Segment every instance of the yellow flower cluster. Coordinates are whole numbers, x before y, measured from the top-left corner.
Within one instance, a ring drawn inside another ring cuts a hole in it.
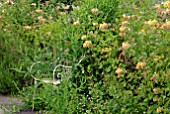
[[[123,17],[121,25],[119,29],[120,31],[119,36],[126,36],[129,31],[130,33],[130,28],[126,27],[127,24],[129,24],[129,22],[127,22],[133,18],[131,16],[127,16],[124,14],[123,13]]]
[[[88,36],[84,35],[81,37],[81,40],[85,40],[87,37]]]
[[[137,69],[143,69],[146,65],[146,63],[144,62],[138,62],[136,66]]]
[[[162,107],[158,107],[156,111],[157,113],[161,113],[163,108]]]
[[[92,46],[92,42],[89,40],[85,41],[83,44],[83,48],[91,48]]]
[[[104,31],[108,28],[109,25],[106,23],[101,24],[99,26],[99,30]]]
[[[166,8],[170,9],[170,1],[167,1],[163,4],[164,8]]]
[[[105,48],[101,51],[104,53],[109,53],[111,50],[111,48]]]
[[[156,20],[151,20],[149,21],[145,21],[145,24],[147,24],[151,26],[154,26],[158,24],[158,21]]]
[[[122,50],[124,50],[128,49],[131,45],[127,42],[123,42],[122,45]]]
[[[128,15],[123,14],[123,20],[125,21],[133,19],[132,18],[131,16],[126,16]]]
[[[165,11],[169,16],[170,14],[170,1],[166,1],[163,5],[165,9],[166,7],[166,11]]]

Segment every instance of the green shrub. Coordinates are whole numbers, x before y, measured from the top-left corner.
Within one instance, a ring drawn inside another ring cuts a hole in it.
[[[162,5],[159,7],[152,7],[149,0],[145,0],[142,2],[132,0],[128,1],[120,0],[84,0],[75,2],[74,5],[79,7],[70,10],[58,9],[53,9],[56,3],[52,3],[52,10],[50,7],[42,5],[42,13],[35,13],[36,8],[31,9],[27,12],[34,12],[36,19],[31,19],[32,22],[27,29],[23,27],[27,25],[27,21],[24,25],[18,24],[12,24],[14,36],[18,34],[20,40],[27,44],[26,52],[22,52],[25,56],[25,63],[20,65],[25,67],[23,77],[27,77],[32,85],[24,88],[21,92],[22,98],[25,103],[25,108],[31,108],[34,110],[41,110],[47,113],[97,113],[119,113],[169,113],[169,80],[168,76],[170,75],[169,66],[170,57],[169,42],[169,21],[165,21],[165,19],[169,19],[169,14],[162,16],[159,11],[167,10]],[[54,80],[56,81],[59,77],[62,82],[58,85],[52,84]],[[43,81],[47,78],[51,79],[48,84]],[[38,19],[39,16],[43,16],[42,20]],[[19,27],[19,31],[16,31],[15,27]],[[13,22],[10,18],[8,22]],[[22,18],[19,22],[23,22]]]
[[[17,88],[21,88],[25,83],[22,75],[24,74],[22,72],[18,73],[14,70],[17,68],[19,69],[25,66],[22,66],[23,55],[20,52],[24,50],[19,47],[21,46],[20,42],[16,39],[11,38],[14,36],[8,34],[4,34],[2,30],[1,32],[0,47],[0,70],[0,93],[3,94],[9,94],[14,93],[16,94],[17,89],[16,85],[19,87]]]
[[[168,79],[169,71],[169,53],[167,31],[160,29],[158,25],[150,26],[146,23],[150,23],[149,19],[157,19],[157,14],[155,9],[149,10],[150,7],[142,3],[134,3],[134,6],[125,4],[128,10],[120,10],[124,6],[123,1],[119,3],[119,7],[116,7],[117,1],[105,1],[105,3],[96,1],[88,1],[90,0],[80,2],[80,10],[74,10],[67,14],[59,17],[65,26],[62,29],[61,37],[64,42],[60,43],[62,47],[61,52],[65,50],[62,54],[62,58],[59,57],[58,61],[68,61],[57,63],[72,66],[71,78],[62,78],[64,82],[52,89],[51,85],[44,84],[35,89],[36,85],[27,91],[31,93],[28,97],[26,103],[30,103],[33,104],[35,109],[42,110],[46,110],[52,113],[131,113],[147,113],[168,112],[169,99],[168,101],[169,92],[167,92],[169,83]],[[146,12],[140,14],[138,9],[133,15],[132,9],[130,9],[135,7],[141,9]],[[145,17],[150,13],[146,10],[152,11],[154,15],[150,17]],[[116,13],[116,11],[110,14],[109,10],[119,8]],[[115,8],[105,8],[108,4]],[[163,24],[161,19],[159,18],[157,23]],[[33,95],[35,99],[30,99]],[[70,18],[73,22],[69,22]],[[31,90],[35,90],[34,94]],[[40,105],[44,105],[42,109]]]

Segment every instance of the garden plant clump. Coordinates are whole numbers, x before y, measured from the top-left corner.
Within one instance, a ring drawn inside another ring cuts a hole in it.
[[[20,109],[30,109],[49,114],[73,114],[77,113],[96,114],[104,113],[109,114],[122,114],[161,113],[169,113],[170,99],[170,33],[170,1],[165,1],[161,3],[158,1],[143,0],[143,2],[136,0],[130,0],[128,1],[122,0],[57,0],[41,1],[35,0],[2,2],[0,8],[0,39],[0,64],[0,94],[12,93],[19,94],[25,105]]]

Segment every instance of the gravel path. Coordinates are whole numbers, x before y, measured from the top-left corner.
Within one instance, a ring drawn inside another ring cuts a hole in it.
[[[8,96],[4,96],[0,95],[0,114],[3,114],[5,112],[3,111],[4,109],[8,112],[10,112],[10,111],[14,105],[22,106],[24,104],[16,98]]]
[[[17,106],[21,106],[24,104],[16,98],[8,96],[4,96],[0,95],[0,114],[6,114],[4,113],[4,109],[9,113],[11,113],[11,110],[14,105]],[[22,111],[19,113],[15,113],[18,114],[39,114],[37,113],[32,111],[26,110],[28,111]],[[13,112],[12,114],[14,114]]]

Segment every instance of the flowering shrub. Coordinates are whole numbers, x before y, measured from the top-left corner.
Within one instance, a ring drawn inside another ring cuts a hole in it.
[[[152,4],[147,0],[143,0],[146,2],[137,2],[133,0],[124,2],[124,0],[107,0],[103,1],[93,0],[83,0],[81,1],[77,1],[71,4],[61,4],[56,2],[56,7],[53,7],[55,3],[52,1],[46,5],[42,5],[41,8],[33,3],[25,3],[28,8],[25,13],[21,12],[22,16],[26,13],[31,16],[26,20],[19,18],[18,22],[13,24],[15,15],[12,12],[10,13],[13,18],[10,19],[6,16],[7,12],[0,14],[4,18],[3,23],[6,33],[15,35],[19,34],[17,38],[28,48],[25,52],[22,52],[27,61],[22,63],[22,65],[27,68],[14,71],[23,72],[23,76],[30,78],[30,86],[25,88],[21,91],[21,95],[27,96],[22,99],[25,103],[25,107],[34,109],[35,110],[43,110],[49,113],[116,113],[169,113],[169,78],[170,72],[169,68],[170,56],[169,44],[170,40],[169,23],[169,3],[168,1],[161,4]],[[51,78],[53,82],[59,79],[59,83],[55,84],[48,80],[42,81],[45,78]],[[16,5],[10,7],[16,9],[17,5]],[[18,27],[20,31],[16,30],[15,26]],[[5,20],[10,23],[9,24],[5,24]]]

